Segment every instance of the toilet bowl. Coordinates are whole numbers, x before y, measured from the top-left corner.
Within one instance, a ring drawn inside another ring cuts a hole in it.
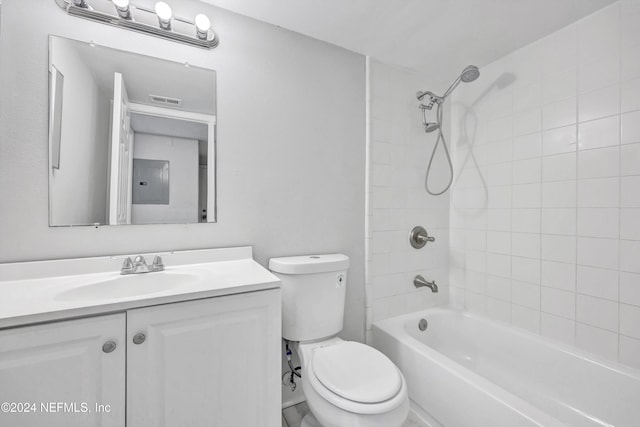
[[[302,388],[311,412],[303,426],[342,427],[348,426],[367,427],[400,427],[407,417],[409,409],[409,403],[406,383],[400,371],[387,357],[374,348],[355,342],[334,338],[325,341],[309,343],[299,343],[295,346],[302,365]]]
[[[272,258],[268,266],[281,281],[282,299],[282,319],[283,339],[293,342],[301,363],[301,377],[302,389],[311,412],[303,421],[302,427],[400,427],[408,416],[409,404],[406,382],[400,370],[381,352],[364,344],[340,339],[336,336],[342,329],[349,258],[341,254]]]

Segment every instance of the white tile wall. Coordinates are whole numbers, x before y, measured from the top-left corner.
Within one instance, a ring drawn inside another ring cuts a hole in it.
[[[450,233],[451,297],[453,304],[513,324],[635,367],[640,367],[640,9],[634,0],[623,0],[481,69],[481,77],[472,84],[460,86],[455,93],[457,107],[452,110],[452,146],[459,179],[452,193]],[[471,121],[478,124],[476,132],[469,132]]]
[[[622,144],[628,144],[636,142],[640,142],[640,111],[626,113],[621,116],[621,140]]]
[[[439,197],[429,196],[424,189],[424,175],[429,155],[435,141],[435,134],[425,134],[422,127],[415,93],[419,90],[436,91],[440,88],[422,80],[422,75],[371,60],[368,66],[368,163],[367,167],[368,193],[367,216],[366,315],[366,338],[370,339],[372,322],[393,316],[448,302],[449,194]],[[425,227],[437,240],[419,251],[411,247],[408,238],[410,230],[417,225]],[[413,278],[418,274],[437,282],[440,291],[436,294],[425,288],[417,289],[413,286]],[[437,169],[434,173],[434,186],[438,186],[449,171]],[[511,171],[496,171],[495,179],[510,183]],[[468,267],[473,268],[473,263],[484,266],[484,259],[470,259]],[[446,165],[444,158],[436,158],[437,165]],[[464,246],[465,236],[459,235],[460,244]],[[478,239],[469,237],[470,246]],[[499,131],[502,127],[495,123],[495,129]],[[475,290],[485,292],[483,287]]]

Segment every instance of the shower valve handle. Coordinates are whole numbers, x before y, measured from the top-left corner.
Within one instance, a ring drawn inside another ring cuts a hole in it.
[[[425,246],[427,242],[434,242],[436,237],[429,236],[427,232],[424,228],[420,226],[415,226],[412,230],[409,237],[410,243],[413,248],[419,249]]]
[[[424,242],[433,242],[435,241],[435,237],[429,236],[425,234],[419,234],[414,237],[421,243]]]

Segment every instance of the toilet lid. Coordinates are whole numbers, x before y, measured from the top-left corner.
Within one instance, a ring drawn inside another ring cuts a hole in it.
[[[323,386],[340,397],[356,402],[365,403],[378,403],[393,398],[400,391],[402,384],[402,379],[398,369],[386,356],[379,351],[371,347],[360,343],[346,341],[340,343],[316,349],[313,353],[311,364],[313,373]]]

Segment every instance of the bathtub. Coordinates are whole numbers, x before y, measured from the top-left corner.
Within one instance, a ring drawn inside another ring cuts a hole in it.
[[[603,360],[574,348],[554,343],[534,334],[475,315],[446,308],[435,308],[377,322],[373,326],[373,345],[387,355],[400,369],[407,380],[412,406],[430,425],[448,427],[595,426],[640,427],[640,371]],[[419,329],[419,319],[426,319],[428,326],[424,332]]]

